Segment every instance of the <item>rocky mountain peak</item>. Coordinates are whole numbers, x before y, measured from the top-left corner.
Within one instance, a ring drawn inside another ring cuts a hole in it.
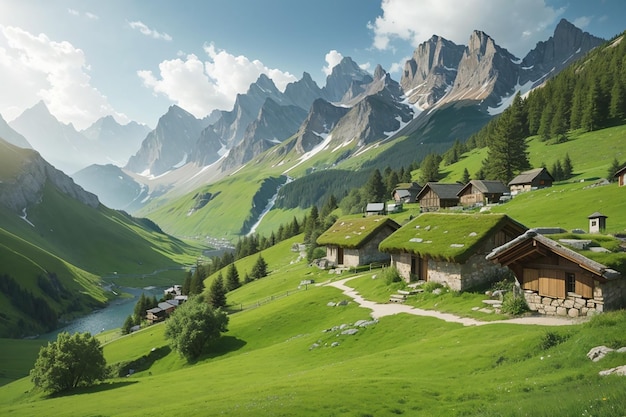
[[[521,65],[522,71],[520,75],[520,85],[530,81],[534,86],[542,82],[561,71],[565,67],[575,60],[581,57],[592,49],[604,42],[604,40],[581,30],[567,20],[562,19],[556,27],[553,36],[546,41],[538,42],[533,50],[530,51],[522,61]]]
[[[423,108],[428,108],[442,98],[453,84],[457,74],[457,68],[465,50],[464,46],[457,45],[439,36],[434,35],[427,41],[419,45],[415,50],[411,59],[406,62],[401,78],[400,84],[408,98],[410,103],[414,103]]]
[[[354,96],[354,90],[359,86],[368,84],[373,81],[372,76],[366,71],[362,69],[349,57],[345,57],[332,69],[331,74],[327,76],[326,85],[323,89],[324,94],[331,102],[339,102],[349,90],[352,90],[352,96]]]

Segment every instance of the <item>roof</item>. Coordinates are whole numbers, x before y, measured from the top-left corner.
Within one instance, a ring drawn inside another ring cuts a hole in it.
[[[603,218],[608,218],[608,216],[604,215],[599,212],[595,212],[588,216],[588,219]]]
[[[616,178],[626,173],[626,164],[625,166],[621,168],[617,171],[616,172],[614,176]]]
[[[504,214],[489,214],[483,213],[471,214],[449,213],[424,213],[414,219],[382,241],[378,248],[382,251],[391,253],[400,252],[413,253],[422,256],[458,262],[464,262],[491,236],[497,232],[506,228],[513,235],[523,234],[527,228]]]
[[[401,183],[397,184],[395,190],[406,190],[419,191],[422,187],[419,183],[413,182],[409,182],[411,183]]]
[[[158,302],[158,307],[164,310],[167,310],[172,308],[175,307],[174,305],[167,302],[160,302],[159,304]]]
[[[146,309],[147,313],[152,313],[156,315],[157,314],[163,311],[165,311],[164,310],[158,307],[156,307],[152,308],[147,310]]]
[[[381,212],[385,210],[385,203],[368,203],[366,207],[366,212]]]
[[[393,220],[386,216],[378,215],[373,216],[340,218],[327,230],[323,234],[318,237],[317,242],[320,245],[335,245],[348,248],[357,248],[363,245],[379,231],[388,226],[394,230],[400,229],[400,225]]]
[[[467,184],[459,191],[458,196],[462,195],[465,191],[473,186],[477,188],[481,192],[484,194],[489,193],[497,194],[498,193],[508,193],[509,189],[502,181],[496,180],[472,180]]]
[[[409,190],[405,189],[396,189],[395,192],[400,198],[406,198],[411,197],[411,194]]]
[[[563,246],[558,242],[544,236],[531,229],[526,232],[515,239],[495,249],[485,258],[504,265],[508,265],[514,262],[541,256],[541,251],[536,243],[556,254],[577,264],[582,268],[587,270],[597,276],[609,280],[620,278],[621,274],[617,271],[588,258],[581,254]]]
[[[542,176],[546,176],[554,181],[554,178],[550,174],[545,168],[538,168],[526,171],[521,173],[511,180],[508,184],[509,186],[513,185],[528,184],[532,183],[537,177]]]
[[[417,195],[416,200],[418,200],[427,193],[429,189],[433,191],[440,199],[458,199],[458,194],[464,186],[458,183],[449,183],[427,182]]]

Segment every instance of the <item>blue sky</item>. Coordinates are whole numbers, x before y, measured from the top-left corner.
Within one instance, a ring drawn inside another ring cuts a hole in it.
[[[42,99],[59,120],[83,130],[100,117],[111,114],[122,124],[132,120],[154,126],[170,105],[177,104],[200,118],[214,109],[231,110],[237,93],[244,93],[262,72],[269,75],[280,89],[308,72],[322,88],[329,70],[344,56],[349,56],[371,72],[379,63],[399,81],[403,64],[417,46],[435,34],[465,45],[473,29],[483,30],[500,45],[521,58],[539,41],[548,39],[560,19],[565,18],[582,29],[602,38],[610,38],[626,29],[626,6],[622,0],[319,0],[312,1],[262,0],[0,0],[0,115],[9,122]]]

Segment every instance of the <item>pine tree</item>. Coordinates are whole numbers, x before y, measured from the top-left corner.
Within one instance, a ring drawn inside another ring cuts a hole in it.
[[[208,303],[214,308],[222,308],[226,306],[226,290],[224,286],[223,279],[221,271],[210,286],[209,291],[208,299]]]
[[[573,172],[574,170],[573,165],[568,153],[566,153],[564,161],[562,165],[563,171],[563,179],[568,179],[572,177],[573,176]]]
[[[385,197],[386,192],[386,188],[382,180],[381,172],[376,168],[371,175],[365,187],[365,193],[367,202],[383,202],[387,200]]]
[[[617,121],[623,120],[626,116],[626,93],[625,88],[621,81],[617,77],[611,91],[611,97],[609,109],[609,116],[613,119]]]
[[[559,181],[563,180],[563,171],[562,166],[560,160],[557,160],[554,164],[551,171],[551,174],[555,181]]]
[[[567,141],[567,134],[568,122],[565,116],[565,104],[560,102],[552,118],[550,129],[550,136],[555,139],[556,143],[561,143]]]
[[[310,243],[310,239],[312,232],[319,227],[319,213],[316,205],[312,205],[310,212],[305,225],[304,236],[304,243]]]
[[[145,317],[146,313],[148,301],[144,293],[142,293],[134,308],[134,323],[136,324],[140,324],[143,318]]]
[[[497,121],[494,133],[490,140],[488,154],[483,166],[487,178],[492,179],[498,179],[506,183],[510,181],[516,173],[531,168],[528,159],[526,137],[527,132],[524,105],[518,92],[511,106],[501,114]]]
[[[264,259],[260,254],[252,269],[251,274],[251,278],[254,279],[259,279],[267,276],[267,264]]]
[[[186,275],[185,279],[183,283],[181,291],[183,295],[189,295],[191,284],[192,275],[190,271],[188,271]]]
[[[189,292],[190,295],[196,295],[201,294],[204,290],[204,281],[203,283],[205,277],[203,276],[201,268],[197,266],[192,276]]]
[[[439,167],[441,159],[439,155],[433,153],[426,156],[420,165],[420,181],[425,184],[425,183],[434,181],[438,181],[440,176],[439,171]]]
[[[612,182],[616,180],[615,176],[618,171],[620,170],[621,166],[617,158],[614,158],[610,167],[607,173],[608,180]]]
[[[121,329],[121,333],[123,334],[127,334],[131,333],[131,329],[135,324],[135,322],[132,316],[133,315],[128,315]]]
[[[465,169],[464,167],[463,176],[461,180],[462,183],[465,184],[469,183],[471,179],[470,176],[469,172],[466,167]]]
[[[237,269],[234,263],[231,263],[228,268],[226,276],[226,280],[225,287],[228,292],[238,288],[241,286]]]

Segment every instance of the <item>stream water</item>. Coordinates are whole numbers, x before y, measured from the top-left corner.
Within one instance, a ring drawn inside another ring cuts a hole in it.
[[[123,292],[132,295],[132,297],[112,299],[107,306],[88,315],[75,319],[61,328],[49,333],[41,335],[38,339],[51,340],[56,340],[57,336],[60,332],[66,331],[70,333],[81,332],[89,332],[93,335],[97,334],[103,331],[121,327],[128,316],[133,313],[135,305],[142,293],[149,297],[156,296],[159,300],[163,295],[164,287],[129,288],[123,287],[116,287],[116,292]]]

